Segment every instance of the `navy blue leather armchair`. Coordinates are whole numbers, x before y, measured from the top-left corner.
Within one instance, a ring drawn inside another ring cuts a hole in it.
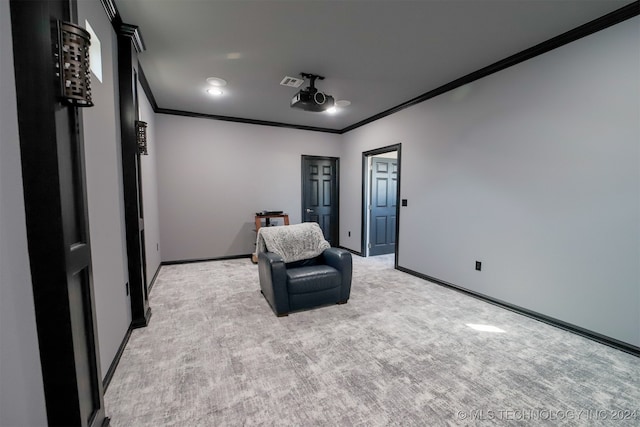
[[[285,264],[281,256],[272,252],[258,252],[259,276],[261,291],[274,312],[278,316],[287,316],[289,312],[330,304],[343,304],[348,301],[350,294],[352,274],[352,258],[350,253],[344,249],[334,248],[327,248],[317,257]]]

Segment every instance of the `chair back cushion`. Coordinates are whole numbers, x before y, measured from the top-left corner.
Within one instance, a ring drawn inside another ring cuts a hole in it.
[[[258,230],[256,249],[257,253],[262,252],[272,252],[276,253],[282,257],[285,263],[289,263],[301,260],[314,258],[320,255],[324,250],[329,248],[330,244],[325,240],[322,231],[317,223],[309,222],[305,223],[286,226],[263,227]]]

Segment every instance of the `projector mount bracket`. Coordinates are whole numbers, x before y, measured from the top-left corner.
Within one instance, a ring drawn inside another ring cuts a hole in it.
[[[305,79],[309,79],[309,86],[307,89],[308,93],[313,96],[316,103],[321,105],[325,103],[326,97],[323,92],[319,92],[315,86],[316,79],[322,80],[326,77],[303,72],[299,74]]]
[[[302,77],[309,80],[309,88],[311,93],[315,93],[317,90],[315,87],[315,83],[316,79],[323,80],[324,80],[325,77],[308,73],[306,73],[302,72],[303,73],[300,73],[301,77]]]

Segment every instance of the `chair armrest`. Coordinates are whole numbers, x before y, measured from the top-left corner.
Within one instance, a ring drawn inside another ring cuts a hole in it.
[[[345,302],[349,299],[352,277],[352,257],[350,252],[346,250],[332,247],[327,249],[323,253],[323,257],[326,264],[338,270],[341,274],[341,301]]]
[[[259,278],[261,290],[276,315],[286,314],[290,311],[289,298],[287,288],[287,283],[286,268],[281,256],[277,254],[269,252],[258,252],[258,258]]]

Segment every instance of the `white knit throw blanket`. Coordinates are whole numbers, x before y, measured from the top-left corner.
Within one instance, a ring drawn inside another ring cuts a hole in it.
[[[330,245],[325,239],[322,231],[317,223],[313,222],[285,226],[262,227],[258,230],[256,246],[256,253],[263,252],[272,252],[280,255],[285,263],[293,262],[300,260],[313,258],[320,255],[325,249],[330,248]]]

